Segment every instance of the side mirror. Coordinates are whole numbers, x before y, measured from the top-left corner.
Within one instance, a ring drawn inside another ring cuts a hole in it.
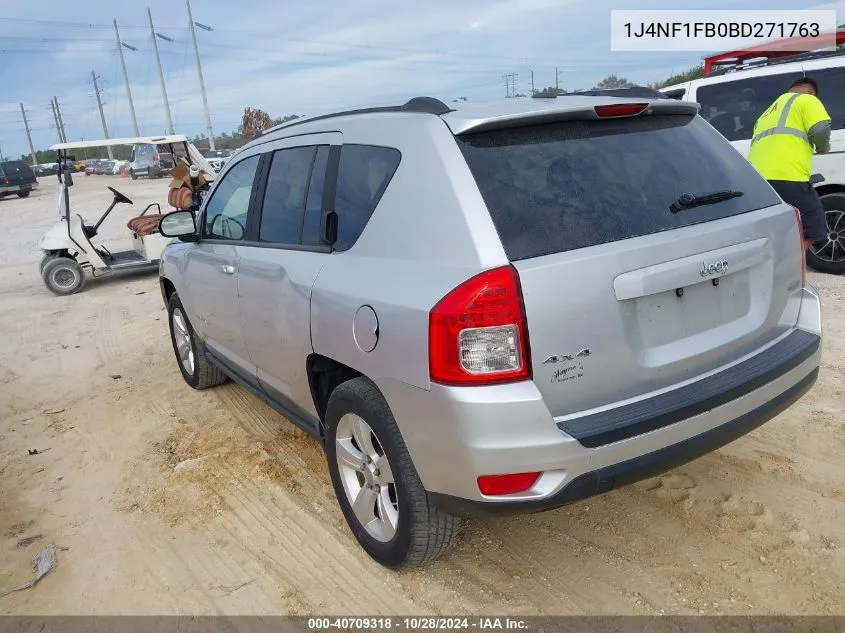
[[[162,236],[174,238],[181,238],[189,236],[195,237],[197,229],[193,213],[189,211],[176,211],[167,214],[160,219],[158,229]]]
[[[824,175],[817,173],[811,175],[810,180],[810,184],[814,186],[820,183],[825,181]]]

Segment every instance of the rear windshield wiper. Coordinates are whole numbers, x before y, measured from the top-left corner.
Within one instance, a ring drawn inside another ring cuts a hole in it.
[[[670,206],[670,211],[677,214],[679,211],[709,204],[712,204],[743,196],[745,192],[739,191],[726,190],[711,193],[701,194],[696,194],[686,193],[682,195],[674,202]]]

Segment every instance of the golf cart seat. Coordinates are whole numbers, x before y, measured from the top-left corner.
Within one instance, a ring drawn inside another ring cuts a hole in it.
[[[140,237],[147,236],[157,232],[160,219],[165,216],[162,214],[150,214],[148,215],[143,215],[130,219],[127,224],[128,228]]]

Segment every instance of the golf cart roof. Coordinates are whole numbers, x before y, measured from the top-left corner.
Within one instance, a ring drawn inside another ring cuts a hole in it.
[[[189,141],[185,135],[164,135],[162,136],[129,137],[123,138],[80,141],[75,141],[64,143],[55,144],[50,147],[51,150],[98,147],[121,145],[148,144],[162,144],[179,143]]]

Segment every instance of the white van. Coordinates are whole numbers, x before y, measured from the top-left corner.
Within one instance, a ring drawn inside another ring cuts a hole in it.
[[[829,234],[827,242],[808,252],[807,263],[817,270],[835,274],[845,273],[845,50],[834,52],[804,54],[737,68],[717,71],[703,78],[660,89],[667,97],[701,103],[701,114],[747,158],[754,124],[761,113],[797,79],[806,76],[815,80],[819,87],[819,96],[832,118],[831,151],[827,154],[814,156],[813,173],[823,175],[824,181],[816,185],[826,211]]]

